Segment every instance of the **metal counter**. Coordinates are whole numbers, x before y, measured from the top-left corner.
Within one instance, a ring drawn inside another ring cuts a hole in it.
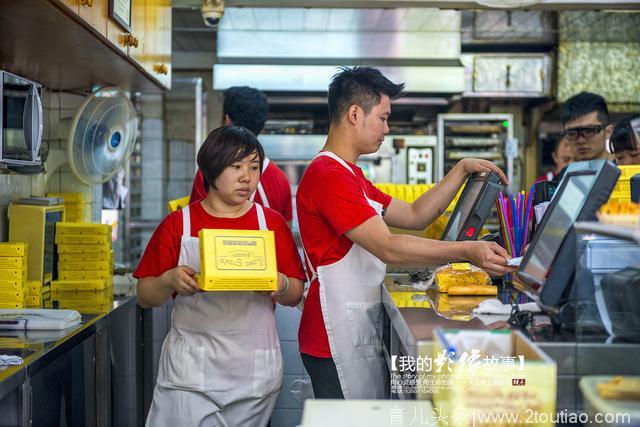
[[[0,426],[11,425],[27,426],[53,423],[59,425],[63,421],[71,425],[104,426],[117,425],[116,421],[123,418],[121,413],[139,409],[140,392],[136,370],[141,354],[139,346],[141,331],[141,314],[135,299],[135,286],[120,287],[115,285],[113,301],[109,309],[99,313],[83,313],[81,324],[59,331],[0,331],[0,354],[21,355],[24,360],[23,365],[0,368]],[[113,385],[121,390],[134,390],[123,404],[112,390]]]

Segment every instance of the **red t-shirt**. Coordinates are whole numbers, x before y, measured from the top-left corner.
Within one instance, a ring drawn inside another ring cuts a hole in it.
[[[352,163],[348,163],[355,175],[334,159],[323,156],[317,158],[310,163],[304,174],[297,191],[296,202],[298,219],[302,241],[314,270],[321,266],[331,264],[343,258],[354,243],[343,234],[358,226],[376,214],[375,210],[369,205],[363,193],[363,188],[368,198],[382,204],[385,209],[393,199],[379,190],[365,178],[361,169]],[[299,348],[301,353],[317,357],[332,357],[320,304],[318,283],[315,279],[311,284],[305,303],[299,329]]]
[[[281,214],[287,222],[292,220],[292,201],[290,185],[285,174],[273,161],[269,161],[268,166],[261,175],[260,181],[263,187],[269,203],[269,207],[275,210]],[[190,203],[204,199],[207,195],[208,191],[204,187],[204,180],[201,172],[198,168],[193,184],[190,199]],[[264,206],[265,205],[261,199],[260,195],[257,191],[254,200]]]
[[[135,278],[156,277],[177,266],[179,260],[181,237],[183,233],[183,212],[179,210],[167,216],[160,224],[149,241],[142,258],[134,274]],[[290,277],[306,280],[300,257],[290,230],[281,215],[272,209],[263,208],[268,229],[274,231],[278,271]],[[200,229],[208,228],[248,230],[259,229],[257,214],[255,205],[241,217],[235,218],[223,218],[215,217],[207,213],[199,201],[190,205],[191,236],[196,238]]]

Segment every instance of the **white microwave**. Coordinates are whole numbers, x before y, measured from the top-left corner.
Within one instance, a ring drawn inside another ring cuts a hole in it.
[[[2,101],[0,105],[0,162],[10,168],[14,166],[18,169],[23,166],[36,166],[41,164],[41,159],[39,153],[43,130],[43,114],[41,98],[42,85],[16,75],[0,70],[0,97]]]

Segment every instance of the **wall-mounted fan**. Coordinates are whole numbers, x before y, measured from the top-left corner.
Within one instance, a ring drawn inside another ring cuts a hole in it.
[[[121,169],[129,158],[133,149],[137,131],[138,121],[134,107],[124,92],[116,88],[106,88],[93,93],[80,107],[71,124],[68,141],[68,159],[73,173],[83,182],[90,185],[95,185],[105,182]]]

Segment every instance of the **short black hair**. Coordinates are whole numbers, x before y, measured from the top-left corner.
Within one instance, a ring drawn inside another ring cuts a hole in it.
[[[341,67],[339,72],[334,75],[328,89],[328,97],[329,123],[338,122],[344,113],[353,105],[358,105],[368,114],[374,106],[378,104],[383,94],[387,95],[392,99],[396,99],[403,95],[404,83],[398,84],[393,83],[388,79],[377,69],[369,67]]]
[[[257,136],[263,129],[268,116],[269,107],[266,95],[257,89],[246,86],[231,87],[224,91],[223,96],[223,114],[228,115],[234,125],[242,126],[248,129]]]
[[[607,125],[609,122],[609,113],[606,101],[601,95],[588,92],[582,92],[569,98],[563,105],[561,115],[561,121],[563,126],[569,122],[583,116],[596,111],[598,119],[602,124]]]
[[[633,116],[627,117],[619,121],[616,125],[609,140],[609,146],[611,153],[619,153],[628,150],[633,151],[639,149],[637,137],[636,133],[631,125],[631,121],[640,119],[640,115],[635,115]]]
[[[258,153],[261,171],[264,158],[264,152],[262,147],[255,135],[247,129],[241,126],[222,126],[212,131],[207,137],[198,152],[197,159],[198,166],[202,173],[204,180],[204,187],[208,192],[210,184],[212,187],[216,178],[221,175],[225,168],[253,153]]]

